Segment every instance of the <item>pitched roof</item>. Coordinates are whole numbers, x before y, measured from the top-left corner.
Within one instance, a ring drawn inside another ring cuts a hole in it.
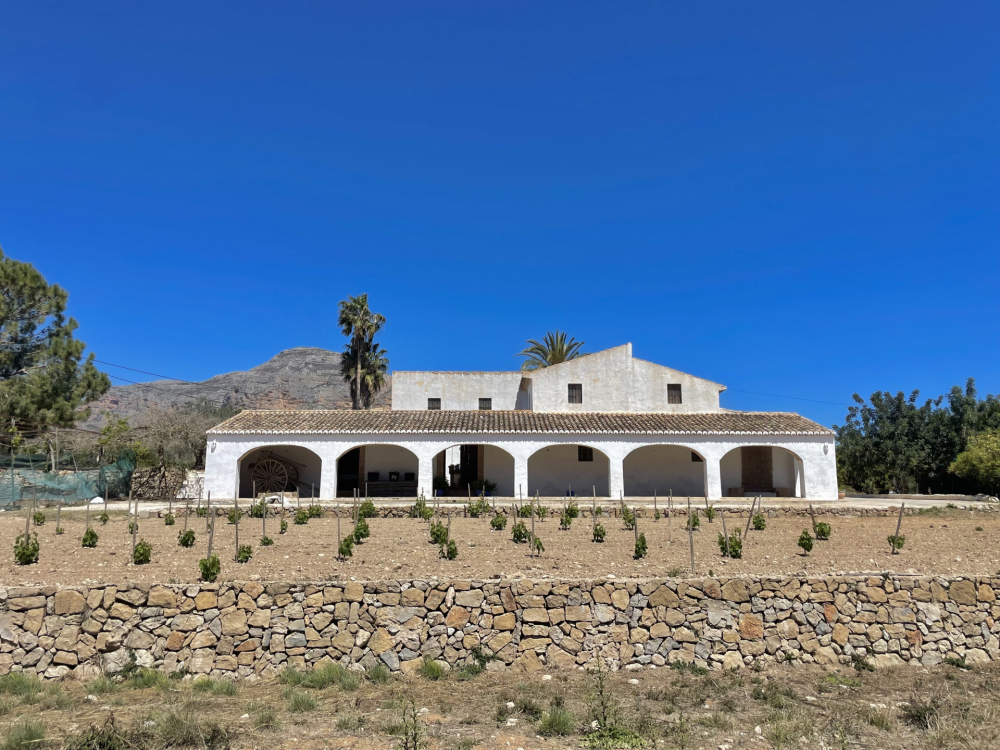
[[[477,411],[443,410],[439,411],[261,410],[246,410],[209,430],[208,434],[367,434],[468,433],[502,434],[508,433],[656,434],[792,434],[831,435],[832,431],[795,413],[765,412],[645,413],[539,413],[528,411]]]

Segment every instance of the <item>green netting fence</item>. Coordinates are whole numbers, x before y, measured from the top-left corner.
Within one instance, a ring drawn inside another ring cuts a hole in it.
[[[0,458],[0,508],[25,502],[61,502],[65,504],[88,501],[96,497],[110,498],[127,496],[136,466],[136,457],[133,451],[123,451],[116,462],[95,469],[50,471],[32,468],[30,461],[26,467],[24,458],[15,456],[11,466],[3,467]]]

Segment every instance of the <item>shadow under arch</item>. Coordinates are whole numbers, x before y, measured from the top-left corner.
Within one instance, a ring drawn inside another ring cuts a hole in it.
[[[254,447],[238,459],[239,497],[253,497],[256,489],[256,494],[276,492],[297,493],[299,497],[319,497],[322,468],[322,458],[311,450],[301,445],[278,444]]]
[[[701,453],[683,445],[669,444],[655,444],[635,448],[623,459],[623,475],[624,495],[634,497],[652,497],[654,493],[662,497],[672,492],[675,497],[681,496],[702,497],[706,496],[707,476],[705,459]]]
[[[726,497],[740,497],[748,495],[774,495],[780,497],[805,497],[805,486],[804,463],[799,455],[783,447],[767,445],[751,445],[733,448],[720,459],[720,474],[722,495]]]
[[[337,458],[337,497],[352,497],[356,489],[362,497],[416,497],[419,485],[419,459],[412,451],[402,446],[390,443],[363,444],[347,449]]]
[[[542,497],[564,497],[570,492],[579,497],[587,497],[595,493],[602,497],[608,497],[610,481],[610,462],[608,456],[597,448],[581,444],[557,443],[540,448],[528,458],[528,486],[526,496],[537,494]]]

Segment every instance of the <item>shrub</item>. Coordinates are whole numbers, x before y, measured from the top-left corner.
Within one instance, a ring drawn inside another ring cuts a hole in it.
[[[138,529],[137,522],[133,521],[129,521],[128,526],[128,533],[131,534],[135,531],[136,533]]]
[[[603,543],[606,535],[606,531],[602,524],[596,522],[593,528],[593,533],[592,537],[594,542]]]
[[[829,540],[831,533],[831,524],[823,522],[818,522],[815,525],[814,533],[817,540]]]
[[[560,518],[560,522],[559,526],[560,530],[566,531],[570,530],[573,518],[565,511]]]
[[[470,483],[470,489],[472,493],[483,495],[494,492],[498,489],[498,484],[487,479],[482,480],[476,480]]]
[[[354,538],[351,534],[342,539],[338,547],[338,556],[342,559],[350,558],[353,554]]]
[[[280,534],[286,534],[288,527],[287,521],[282,519],[280,522],[279,531]]]
[[[761,531],[766,528],[766,519],[764,515],[760,513],[755,513],[752,518],[752,525],[755,530]]]
[[[360,544],[362,543],[364,539],[369,538],[371,534],[367,520],[363,517],[359,517],[353,531],[353,536],[355,543]]]
[[[136,545],[133,554],[133,563],[136,565],[148,564],[151,560],[152,548],[150,543],[143,539],[141,539]]]
[[[208,510],[207,507],[198,507],[196,510],[196,516],[200,518],[207,517]]]
[[[626,530],[633,530],[635,526],[635,517],[633,511],[629,508],[623,502],[621,506],[622,515],[622,519]]]
[[[545,551],[544,546],[540,537],[535,537],[534,545],[535,551],[540,554]]]
[[[573,502],[567,506],[566,511],[570,518],[575,519],[580,515],[579,507],[577,503]]]
[[[251,545],[239,545],[235,558],[237,563],[246,563],[250,561],[253,555],[253,551]]]
[[[238,515],[242,517],[242,511],[237,511],[237,508],[233,508],[228,511],[227,516],[227,522],[230,524],[235,524],[237,520]]]
[[[811,551],[813,547],[813,538],[808,530],[803,530],[797,542],[798,546],[803,549],[804,554],[808,555]]]
[[[382,664],[377,664],[367,670],[366,675],[369,680],[376,684],[384,684],[390,681],[392,676],[388,667]]]
[[[693,509],[692,513],[689,517],[685,528],[689,528],[693,530],[698,530],[700,526],[700,519],[699,514],[697,509]]]
[[[189,548],[193,546],[195,542],[195,533],[189,529],[179,534],[178,541],[179,546]]]
[[[106,525],[110,519],[109,514],[105,511],[100,515],[99,520],[100,520],[102,525]]]
[[[544,506],[536,504],[536,515],[541,521],[548,517],[549,513],[549,509]]]
[[[46,732],[44,723],[37,721],[24,720],[10,728],[3,745],[3,750],[27,750],[44,747]]]
[[[322,517],[323,513],[323,509],[321,505],[315,504],[311,504],[307,507],[307,511],[309,518],[318,518]]]
[[[221,567],[218,555],[214,554],[210,557],[199,560],[200,577],[203,582],[215,582],[220,572]]]
[[[300,509],[296,511],[294,518],[295,525],[304,525],[308,523],[310,517],[307,511],[308,510]]]
[[[512,540],[516,543],[523,543],[528,541],[530,535],[524,522],[519,520],[512,528]]]
[[[55,531],[56,535],[61,535],[65,533],[64,529],[61,526],[57,526]]]
[[[471,502],[466,505],[466,510],[469,516],[473,518],[478,518],[487,514],[492,510],[490,503],[483,497],[481,497],[474,502]]]
[[[561,708],[553,707],[544,717],[538,726],[539,733],[544,736],[566,736],[572,733],[575,722],[575,717],[568,710]]]
[[[358,512],[359,518],[363,519],[374,518],[377,516],[377,511],[373,502],[369,499],[365,499],[363,503],[359,507]]]
[[[45,514],[41,511],[36,511],[33,516],[33,524],[36,526],[42,526],[45,522]]]
[[[523,505],[518,508],[518,517],[523,518],[531,518],[533,512],[532,507],[529,503],[528,505]]]
[[[449,560],[455,560],[458,555],[458,551],[456,543],[454,540],[448,540],[446,544],[442,544],[440,548],[440,557]]]
[[[655,522],[660,520],[662,516],[659,510],[658,509],[654,511],[654,518]]]
[[[730,536],[728,540],[722,534],[718,534],[718,542],[721,553],[735,559],[742,558],[742,548],[743,544],[740,537],[740,533],[737,529]]]
[[[448,530],[444,523],[437,521],[432,523],[429,530],[431,543],[435,544],[440,546],[446,542],[448,537]]]
[[[501,513],[497,513],[492,517],[490,524],[492,530],[497,531],[502,531],[506,528],[507,522],[507,516]]]
[[[421,494],[410,510],[409,514],[411,518],[418,518],[426,521],[433,517],[433,509],[428,507],[425,499],[422,494]]]
[[[904,546],[906,537],[903,535],[891,535],[886,538],[891,547],[897,550],[901,550]]]
[[[706,507],[705,512],[706,517],[710,523],[713,523],[717,513],[714,507],[710,505]]]
[[[91,725],[85,730],[67,740],[64,750],[127,750],[133,746],[127,734],[116,726],[114,714],[110,713],[103,726]],[[35,743],[30,747],[36,747]]]
[[[261,499],[260,501],[251,503],[251,504],[248,510],[249,517],[260,519],[264,517],[267,512],[267,505],[265,500]]]
[[[263,536],[259,541],[260,546],[272,546],[274,543],[273,539],[267,536]]]
[[[640,534],[638,539],[635,541],[634,558],[635,560],[643,559],[647,554],[647,543],[644,534]]]
[[[312,696],[307,693],[300,691],[288,689],[285,693],[285,696],[288,701],[290,711],[294,713],[300,713],[314,711],[317,707],[316,701]]]
[[[20,534],[16,537],[14,548],[15,563],[19,565],[25,565],[38,563],[40,547],[37,534],[33,532],[30,535]]]
[[[440,680],[445,676],[445,671],[440,662],[427,658],[423,663],[418,670],[419,674],[427,679],[435,681]]]
[[[98,541],[98,536],[94,528],[88,527],[83,536],[81,544],[85,548],[96,548]]]
[[[164,518],[164,525],[169,526],[175,525],[175,518],[172,513],[168,513]]]

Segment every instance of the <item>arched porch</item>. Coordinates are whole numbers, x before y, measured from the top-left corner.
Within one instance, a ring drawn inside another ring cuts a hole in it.
[[[720,459],[721,490],[723,496],[736,497],[761,495],[783,497],[806,497],[804,462],[799,455],[783,447],[766,445],[749,445],[732,449]]]

